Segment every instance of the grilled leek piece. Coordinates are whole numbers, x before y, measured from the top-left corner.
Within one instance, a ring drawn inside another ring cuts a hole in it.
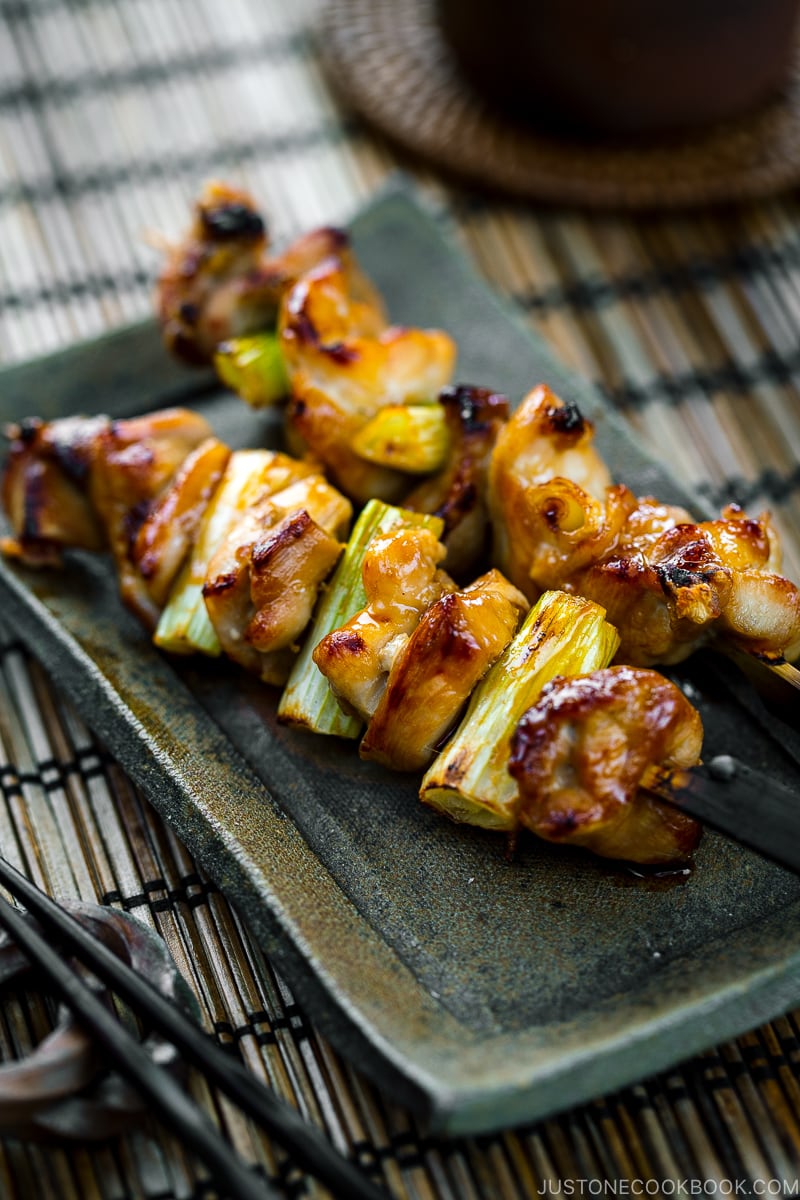
[[[473,694],[465,719],[423,778],[419,798],[456,821],[507,831],[517,828],[520,801],[517,784],[508,771],[511,738],[523,713],[536,702],[543,686],[556,676],[589,672],[609,665],[620,643],[615,629],[605,621],[605,609],[580,597],[558,592],[545,592],[533,608],[516,637]]]
[[[278,337],[275,332],[264,332],[245,337],[235,338],[222,343],[213,357],[214,366],[221,381],[254,408],[267,407],[277,404],[289,395],[290,385]]]
[[[401,529],[425,528],[439,536],[443,527],[440,519],[424,514],[412,513],[373,499],[366,505],[354,527],[351,537],[335,572],[322,596],[312,627],[282,695],[277,715],[281,722],[313,732],[353,739],[358,738],[362,725],[360,718],[345,713],[336,699],[325,677],[314,662],[313,653],[323,638],[340,627],[366,604],[366,596],[362,576],[364,557],[373,538]]]
[[[371,462],[416,474],[426,474],[439,470],[446,460],[451,445],[445,410],[440,404],[421,405],[392,405],[381,410],[356,433],[352,441],[352,447],[359,456]]]

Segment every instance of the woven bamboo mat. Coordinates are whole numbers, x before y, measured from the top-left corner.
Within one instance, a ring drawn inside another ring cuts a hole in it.
[[[201,1002],[209,1030],[400,1197],[516,1200],[571,1183],[574,1195],[647,1188],[648,1194],[670,1194],[669,1181],[701,1180],[723,1192],[725,1180],[795,1180],[800,1173],[800,1013],[791,1014],[662,1076],[538,1126],[489,1138],[445,1143],[428,1138],[324,1043],[222,896],[82,725],[51,679],[7,638],[0,649],[0,837],[3,851],[57,896],[81,896],[130,910],[162,935]],[[198,186],[211,174],[232,177],[259,196],[279,240],[315,223],[344,221],[398,163],[332,100],[315,52],[316,4],[309,0],[127,0],[0,0],[0,359],[24,358],[147,314],[157,258],[143,239],[148,230],[177,233]],[[491,282],[517,302],[565,360],[599,384],[678,474],[716,505],[736,498],[754,511],[770,506],[785,538],[787,574],[800,580],[800,209],[795,198],[687,217],[601,218],[487,202],[445,187],[419,170],[416,178]],[[215,1194],[201,1170],[162,1132],[148,1125],[102,1147],[59,1148],[0,1143],[0,1196],[15,1200],[209,1197]],[[248,1122],[195,1078],[193,1089],[239,1150],[288,1195],[319,1195]],[[0,1052],[9,1058],[39,1036],[49,1018],[33,998],[6,1001],[0,1016]]]

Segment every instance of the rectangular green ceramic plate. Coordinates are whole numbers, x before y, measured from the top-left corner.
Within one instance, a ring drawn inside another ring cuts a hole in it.
[[[227,664],[181,668],[157,653],[117,600],[113,574],[106,560],[76,555],[64,571],[32,573],[9,563],[2,566],[2,611],[226,894],[236,901],[268,951],[276,957],[305,1006],[333,1042],[400,1100],[418,1107],[439,1132],[486,1131],[544,1115],[648,1074],[784,1010],[800,1000],[800,880],[720,837],[706,834],[690,878],[674,887],[642,882],[607,864],[523,839],[514,862],[507,862],[503,838],[450,824],[417,803],[414,782],[359,762],[354,747],[281,729],[275,721],[276,696]],[[361,259],[386,296],[393,320],[446,327],[460,343],[458,378],[502,390],[515,399],[542,378],[579,403],[597,422],[600,447],[616,475],[641,492],[687,502],[661,468],[645,456],[588,385],[571,376],[488,290],[414,199],[401,190],[388,193],[357,217],[352,229]],[[100,411],[124,415],[183,401],[206,412],[222,437],[240,445],[276,437],[275,418],[253,413],[209,382],[168,362],[149,323],[5,372],[0,385],[0,419]],[[695,684],[714,752],[748,744],[752,762],[796,782],[796,769],[771,739],[701,670]]]

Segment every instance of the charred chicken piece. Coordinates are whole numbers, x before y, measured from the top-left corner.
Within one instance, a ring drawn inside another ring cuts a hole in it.
[[[580,567],[601,558],[615,543],[627,517],[636,507],[636,497],[623,485],[613,486],[609,472],[594,448],[592,424],[584,419],[575,405],[565,403],[543,384],[527,395],[498,438],[490,466],[489,499],[494,535],[494,558],[501,570],[532,600],[547,588],[558,588]]]
[[[405,771],[423,770],[430,764],[443,740],[455,724],[473,690],[512,639],[528,606],[525,597],[494,569],[460,591],[448,593],[429,607],[394,662],[386,688],[359,748],[361,757],[375,760],[390,768]]]
[[[311,618],[319,587],[334,567],[343,547],[339,538],[345,534],[352,510],[349,502],[319,475],[312,475],[252,506],[231,530],[210,561],[203,593],[206,609],[223,650],[235,661],[271,684],[283,684],[293,663],[293,646]]]
[[[92,507],[87,491],[89,474],[96,456],[100,435],[110,426],[108,417],[75,417],[46,422],[34,417],[7,428],[10,446],[2,487],[3,506],[9,518],[14,536],[3,543],[3,553],[21,559],[30,565],[60,565],[62,548],[72,547],[93,551],[102,550],[106,543],[104,529]]]
[[[268,257],[266,225],[248,193],[219,182],[208,183],[195,207],[194,221],[183,240],[168,251],[166,262],[156,288],[156,306],[166,346],[175,354],[189,363],[208,364],[221,342],[274,326],[282,293],[302,274],[333,253],[349,256],[347,234],[335,228],[319,228],[300,238],[281,254]]]
[[[445,522],[443,541],[447,549],[446,569],[452,574],[462,578],[478,565],[484,555],[488,521],[487,490],[489,457],[508,417],[508,402],[506,398],[487,389],[462,385],[442,390],[439,400],[445,411],[450,438],[450,454],[441,471],[417,487],[404,501],[404,508],[439,515]]]
[[[141,527],[156,502],[192,452],[213,435],[208,422],[197,414],[185,409],[169,409],[138,418],[109,422],[97,437],[89,479],[89,495],[92,507],[102,521],[119,574],[121,596],[126,605],[150,628],[154,628],[159,616],[159,605],[154,601],[134,560],[133,549]]]
[[[222,646],[209,617],[203,593],[211,560],[236,526],[250,513],[256,514],[275,495],[316,472],[313,463],[296,460],[275,450],[235,450],[230,456],[221,480],[202,514],[191,551],[170,593],[167,605],[161,614],[154,638],[156,645],[171,652],[183,654],[202,653],[215,656],[222,652]]]
[[[35,564],[58,564],[63,547],[99,551],[110,545],[120,574],[122,598],[149,627],[157,620],[158,609],[189,543],[202,506],[202,496],[192,499],[193,488],[206,495],[197,473],[180,474],[186,459],[212,433],[206,421],[188,410],[172,409],[129,420],[113,421],[104,416],[58,420],[47,423],[32,419],[13,429],[10,455],[3,482],[3,499],[16,539],[4,543],[3,551]],[[168,489],[177,471],[179,477],[170,496]],[[160,514],[157,507],[163,492],[164,509]],[[172,510],[175,520],[165,519]]]
[[[362,575],[367,604],[343,625],[321,639],[313,653],[313,658],[345,712],[354,712],[369,722],[376,711],[394,662],[417,625],[424,611],[444,593],[454,590],[455,585],[438,566],[445,556],[444,548],[431,531],[424,528],[403,528],[374,538],[364,557]]]
[[[194,542],[201,518],[223,474],[230,456],[230,449],[215,437],[207,439],[188,455],[170,483],[148,511],[131,545],[130,558],[142,578],[150,598],[159,609],[165,605],[175,579]]]
[[[702,725],[698,713],[674,685],[654,672],[621,665],[574,678],[559,678],[546,686],[538,703],[523,716],[513,737],[510,771],[518,784],[521,797],[520,820],[536,835],[554,843],[580,845],[599,855],[644,864],[665,864],[687,859],[699,841],[702,828],[693,818],[639,790],[640,782],[650,765],[687,768],[698,763],[702,741]]]
[[[618,659],[635,665],[670,664],[680,661],[713,636],[720,636],[744,650],[767,658],[794,657],[800,652],[800,591],[789,581],[775,572],[781,561],[777,539],[767,514],[756,520],[745,516],[735,505],[727,507],[719,520],[695,524],[684,522],[650,534],[627,538],[627,526],[617,547],[606,557],[570,578],[568,588],[601,603],[622,637]],[[639,528],[634,518],[633,532]]]
[[[456,351],[451,337],[439,331],[386,327],[383,312],[373,299],[355,286],[339,255],[307,273],[284,297],[279,320],[281,343],[292,389],[288,418],[290,435],[324,465],[336,484],[358,503],[374,497],[394,502],[408,489],[407,475],[362,459],[352,446],[353,439],[382,406],[431,401],[450,379]]]
[[[779,573],[782,560],[780,541],[769,514],[764,512],[757,519],[749,518],[736,504],[725,507],[721,519],[700,525],[732,575],[728,601],[721,614],[718,629],[720,635],[739,649],[766,659],[794,661],[800,654],[800,589]]]

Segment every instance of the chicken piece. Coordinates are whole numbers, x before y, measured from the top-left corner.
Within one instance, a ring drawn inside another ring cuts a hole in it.
[[[453,728],[470,694],[512,639],[528,606],[527,599],[496,570],[492,570],[461,591],[446,594],[428,608],[395,661],[384,692],[360,746],[361,757],[378,761],[394,770],[421,771],[429,765],[447,734]]]
[[[735,506],[727,507],[719,520],[696,524],[680,523],[662,531],[627,539],[627,527],[612,554],[570,578],[568,588],[603,605],[621,637],[618,659],[635,665],[672,664],[680,661],[713,636],[721,636],[744,650],[767,657],[795,657],[800,650],[800,591],[773,569],[781,561],[776,536],[767,515],[755,520],[747,517]]]
[[[664,504],[653,497],[647,496],[638,498],[636,507],[628,516],[620,533],[619,542],[633,544],[642,538],[660,535],[680,524],[692,523],[693,518],[688,511],[679,506]]]
[[[92,506],[104,525],[108,541],[118,569],[121,595],[124,602],[149,628],[155,628],[160,608],[153,600],[132,556],[132,550],[141,526],[151,509],[191,452],[213,435],[208,422],[199,415],[184,409],[168,409],[141,417],[110,422],[98,435],[89,478],[89,494]]]
[[[297,282],[282,301],[279,322],[281,343],[292,389],[288,418],[290,433],[324,465],[336,484],[351,498],[361,503],[374,496],[391,502],[399,499],[408,487],[407,475],[362,459],[351,446],[353,437],[383,406],[430,401],[449,380],[456,355],[453,340],[441,331],[386,327],[383,312],[372,298],[353,286],[352,278],[340,256],[328,259]]]
[[[211,622],[225,653],[270,684],[284,684],[293,661],[293,646],[310,620],[320,585],[333,568],[343,548],[339,538],[345,534],[352,512],[351,504],[319,475],[311,475],[256,504],[235,524],[210,561],[202,594]]]
[[[103,527],[92,507],[88,494],[88,479],[101,434],[110,424],[107,416],[75,417],[46,422],[33,417],[5,429],[11,445],[2,483],[2,501],[15,537],[4,540],[3,553],[21,559],[30,565],[60,565],[62,548],[72,547],[93,551],[103,550],[106,541]]]
[[[613,546],[627,517],[636,507],[636,498],[624,485],[613,485],[608,470],[592,445],[594,429],[573,404],[566,404],[543,384],[529,393],[499,436],[491,460],[489,476],[489,501],[493,528],[495,561],[508,578],[533,601],[543,589],[558,588],[578,568],[601,557]]]
[[[322,638],[313,653],[313,658],[345,712],[354,712],[369,722],[376,711],[394,662],[417,625],[423,612],[444,593],[455,590],[455,586],[445,573],[436,568],[447,552],[431,531],[421,527],[412,527],[377,536],[371,542],[363,560],[362,575],[367,604],[342,626]]]
[[[171,653],[190,654],[198,652],[214,656],[221,653],[222,646],[211,622],[203,596],[203,590],[212,558],[231,532],[247,514],[260,512],[259,506],[297,482],[317,473],[314,464],[300,461],[282,453],[265,449],[243,449],[231,454],[220,482],[201,516],[191,553],[176,580],[160,618],[154,637],[155,644]]]
[[[408,509],[440,515],[446,524],[442,540],[447,549],[446,570],[461,579],[479,564],[484,555],[488,520],[487,492],[489,459],[500,432],[508,418],[508,402],[505,397],[483,388],[462,385],[444,389],[439,398],[440,405],[444,406],[451,443],[448,459],[441,471],[415,488],[402,504]]]
[[[654,671],[619,666],[572,678],[560,677],[546,686],[537,704],[523,716],[513,736],[510,772],[519,785],[521,798],[520,817],[523,825],[547,841],[582,846],[601,856],[645,864],[662,864],[686,860],[700,840],[701,826],[692,817],[638,790],[640,782],[651,765],[688,768],[699,762],[703,732],[700,716],[676,687]]]
[[[160,609],[165,605],[175,579],[194,542],[201,518],[223,474],[230,456],[229,448],[213,436],[204,441],[190,453],[162,494],[147,513],[132,543],[130,557],[142,578],[150,598]]]
[[[794,661],[800,654],[800,590],[790,581],[779,574],[782,558],[779,538],[768,513],[761,514],[758,519],[747,518],[739,505],[729,505],[724,509],[720,520],[704,523],[701,527],[732,574],[731,587],[727,604],[723,609],[715,633],[738,648],[765,659]]]
[[[220,182],[207,184],[195,208],[194,220],[184,239],[168,251],[166,263],[157,284],[156,305],[165,343],[172,352],[189,363],[208,364],[219,344],[232,338],[274,327],[281,295],[302,274],[333,253],[349,257],[347,234],[335,228],[319,228],[298,239],[281,254],[267,257],[267,234],[265,224],[248,193]]]

